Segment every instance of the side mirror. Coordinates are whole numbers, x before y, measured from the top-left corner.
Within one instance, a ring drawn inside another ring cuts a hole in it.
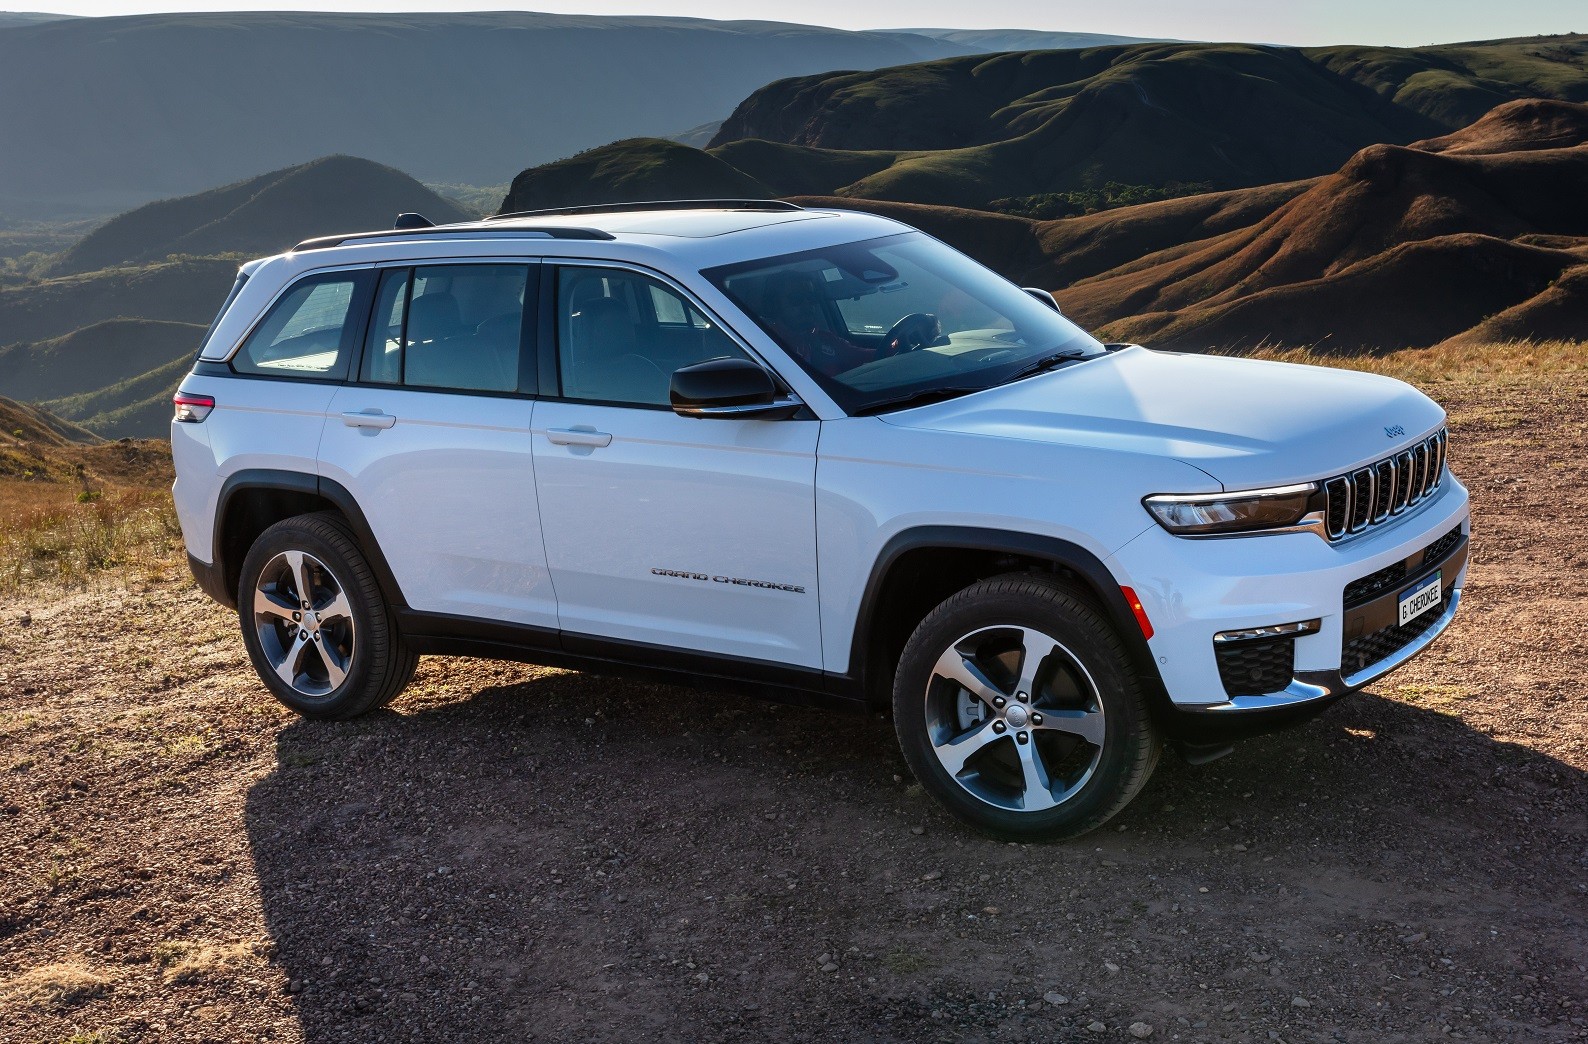
[[[798,412],[802,404],[791,397],[780,394],[772,375],[759,365],[747,359],[721,358],[680,368],[672,374],[669,398],[674,412],[684,417],[727,419],[784,419]]]
[[[1062,310],[1053,294],[1049,291],[1032,287],[1022,287],[1024,291],[1055,311],[1062,314]]]

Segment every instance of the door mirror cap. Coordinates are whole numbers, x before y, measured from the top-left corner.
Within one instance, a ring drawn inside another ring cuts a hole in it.
[[[739,358],[721,358],[681,368],[672,373],[670,399],[673,410],[681,416],[698,418],[741,419],[784,419],[799,411],[802,403],[781,392],[771,374],[751,360]]]
[[[1055,296],[1049,291],[1040,288],[1028,287],[1022,287],[1023,290],[1056,312],[1063,314]]]

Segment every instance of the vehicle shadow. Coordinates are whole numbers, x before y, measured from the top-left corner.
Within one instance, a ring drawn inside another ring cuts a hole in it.
[[[1208,1025],[1207,1037],[1312,1024],[1360,1030],[1380,1039],[1428,1027],[1459,992],[1463,1010],[1524,1024],[1583,1014],[1584,977],[1539,970],[1588,965],[1588,779],[1581,770],[1523,747],[1494,741],[1441,710],[1364,694],[1344,701],[1310,725],[1247,743],[1225,759],[1194,769],[1167,753],[1150,785],[1115,823],[1071,844],[1017,846],[979,837],[936,811],[908,777],[887,721],[579,674],[554,674],[343,724],[296,722],[279,733],[276,767],[247,794],[247,828],[277,962],[292,981],[304,1040],[952,1040],[1069,1038],[1091,1022]],[[1040,1004],[1057,983],[1075,1004]],[[1534,982],[1516,982],[1525,949]]]

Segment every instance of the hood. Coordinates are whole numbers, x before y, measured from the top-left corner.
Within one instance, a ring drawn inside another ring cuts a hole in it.
[[[1091,447],[1175,458],[1206,472],[1230,491],[1325,478],[1386,456],[1426,436],[1443,422],[1444,410],[1404,382],[1381,376],[1331,368],[1223,357],[1166,353],[1131,347],[1046,374],[951,400],[880,417],[892,424],[1079,447]]]

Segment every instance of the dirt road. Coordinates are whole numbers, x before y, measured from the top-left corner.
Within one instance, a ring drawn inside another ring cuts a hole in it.
[[[1248,743],[1223,760],[1194,769],[1169,756],[1135,805],[1105,830],[1065,846],[1006,846],[967,832],[936,812],[907,777],[887,722],[503,664],[431,659],[393,710],[348,725],[305,724],[280,711],[250,676],[232,618],[200,598],[173,560],[159,582],[55,596],[38,591],[0,609],[0,1042],[17,1041],[1041,1041],[1160,1039],[1194,1041],[1588,1040],[1588,628],[1588,539],[1581,520],[1588,477],[1588,384],[1580,376],[1547,386],[1463,384],[1438,391],[1453,413],[1452,463],[1476,495],[1475,563],[1463,616],[1442,643],[1412,666],[1301,729]]]

